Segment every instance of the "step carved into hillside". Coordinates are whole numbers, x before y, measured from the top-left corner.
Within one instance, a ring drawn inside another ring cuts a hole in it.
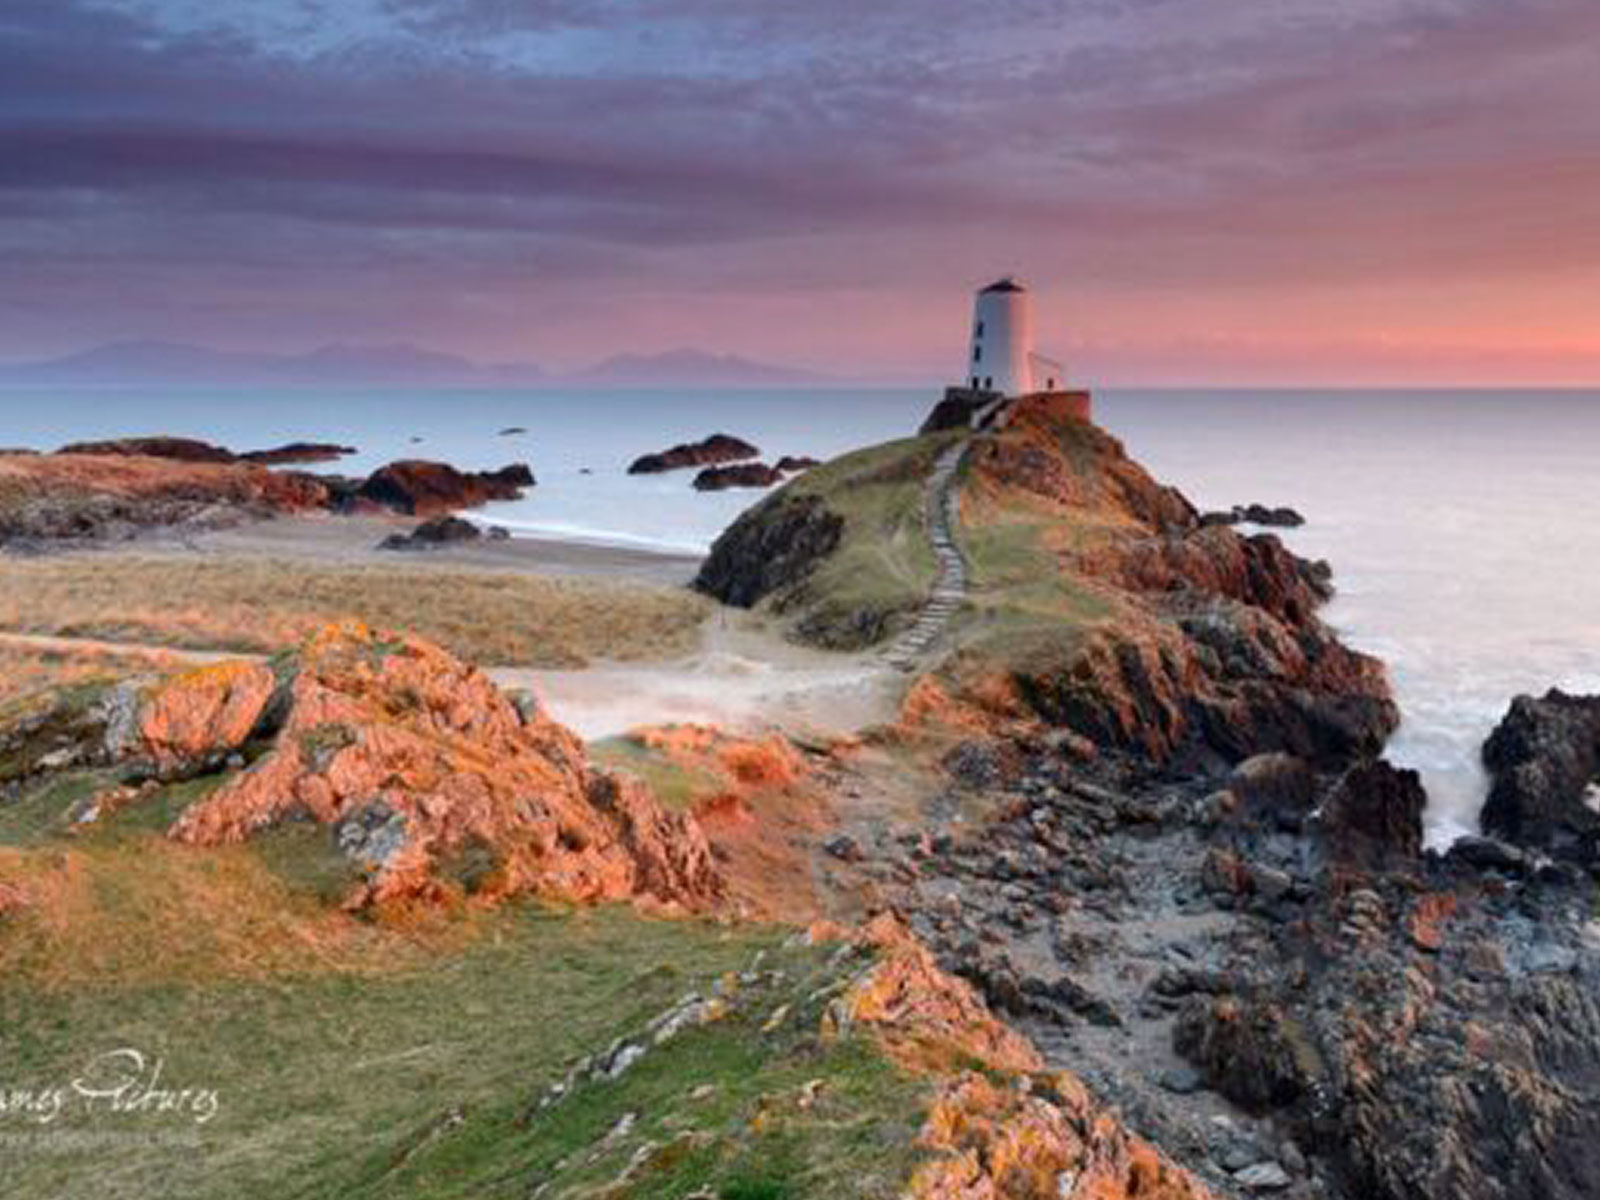
[[[928,600],[911,626],[899,635],[884,652],[885,662],[897,669],[909,672],[945,630],[950,621],[963,604],[967,594],[967,564],[954,535],[959,518],[959,472],[970,445],[969,439],[963,439],[940,454],[925,486],[924,511],[927,534],[937,563],[935,581]]]

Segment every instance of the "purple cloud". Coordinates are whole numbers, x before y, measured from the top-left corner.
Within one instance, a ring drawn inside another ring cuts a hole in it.
[[[1600,180],[1600,75],[1591,68],[1600,12],[1589,0],[1244,0],[1221,7],[1152,0],[1015,0],[982,6],[955,0],[765,4],[744,0],[371,0],[361,5],[11,0],[0,14],[0,219],[1,353],[16,356],[129,333],[273,345],[320,331],[345,337],[416,336],[489,352],[605,353],[630,338],[693,337],[696,320],[725,345],[807,354],[772,318],[813,321],[816,360],[930,361],[963,286],[995,269],[1023,269],[1045,280],[1068,313],[1090,304],[1108,332],[1144,325],[1152,295],[1260,292],[1266,327],[1297,303],[1315,309],[1347,289],[1386,287],[1399,298],[1426,276],[1490,283],[1542,273],[1600,281],[1600,243],[1585,199]],[[564,316],[569,311],[608,312],[604,338]],[[1438,314],[1422,308],[1395,318],[1423,328]]]

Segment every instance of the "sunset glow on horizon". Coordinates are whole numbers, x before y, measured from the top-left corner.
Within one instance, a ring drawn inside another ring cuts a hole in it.
[[[294,350],[329,342],[411,342],[488,361],[531,361],[561,371],[619,352],[690,346],[886,382],[941,381],[958,370],[972,288],[1008,271],[1027,277],[1039,296],[1041,341],[1061,350],[1076,378],[1098,384],[1592,384],[1600,381],[1600,7],[1591,0],[1139,0],[757,4],[733,0],[266,0],[6,0],[0,29],[0,361],[41,358],[121,339],[158,339],[240,349]]]

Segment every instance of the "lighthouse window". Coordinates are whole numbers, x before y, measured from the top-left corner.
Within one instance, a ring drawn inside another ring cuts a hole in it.
[[[973,359],[974,364],[982,361],[982,345],[981,344],[974,346]]]
[[[982,321],[977,322],[974,336],[977,338],[983,338],[985,331],[985,323]]]

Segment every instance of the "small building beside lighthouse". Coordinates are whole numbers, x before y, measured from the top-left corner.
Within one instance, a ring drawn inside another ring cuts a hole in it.
[[[1009,275],[979,290],[975,298],[968,350],[961,383],[948,389],[944,400],[925,424],[923,430],[964,426],[979,429],[1005,425],[1015,401],[1025,397],[1049,396],[1051,410],[1084,420],[1091,419],[1092,400],[1088,392],[1068,387],[1062,363],[1036,351],[1032,297],[1025,285]]]

